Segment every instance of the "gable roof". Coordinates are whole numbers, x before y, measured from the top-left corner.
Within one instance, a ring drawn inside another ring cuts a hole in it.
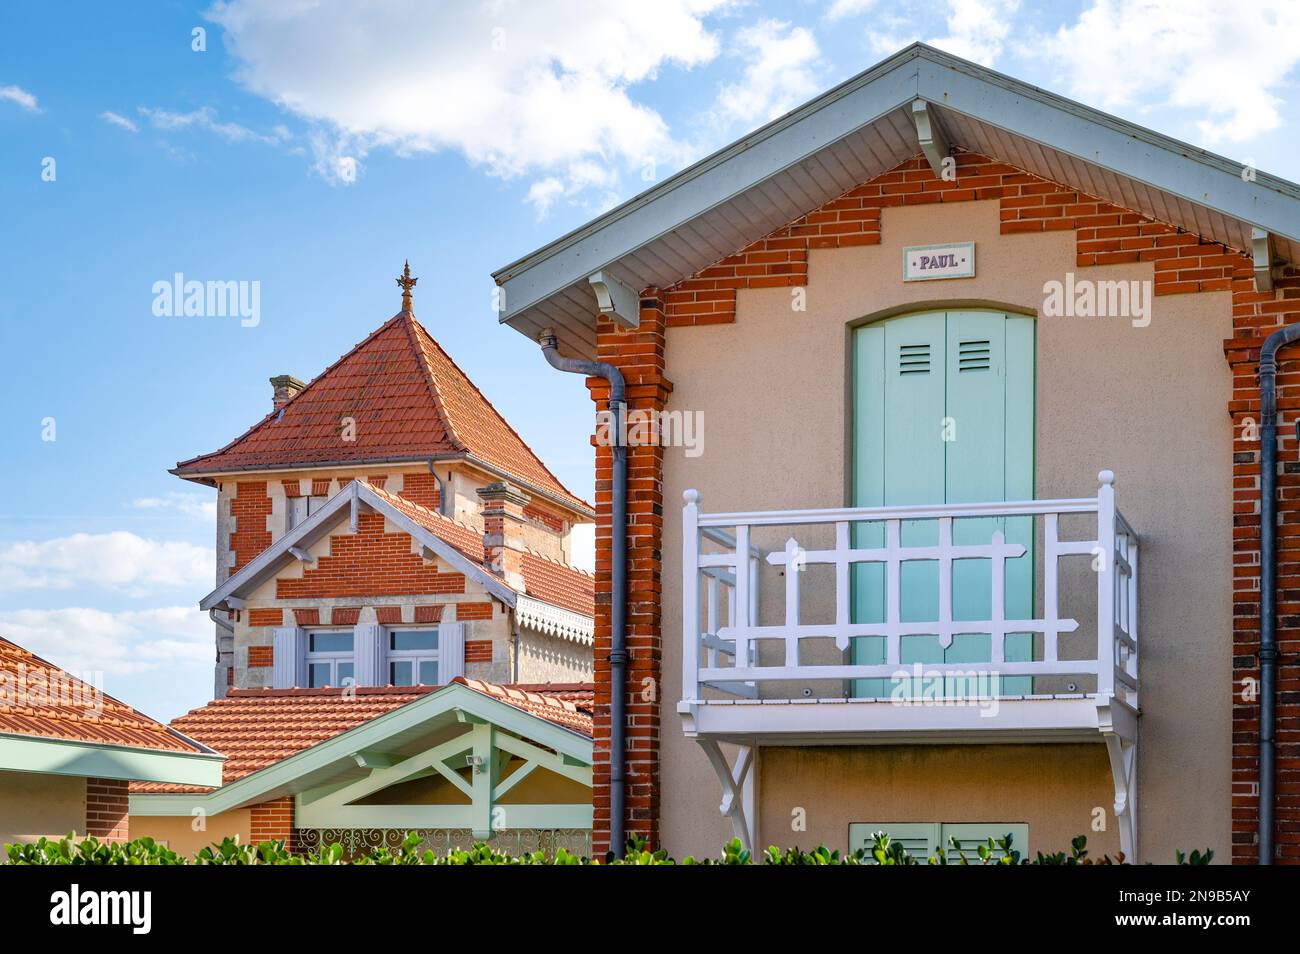
[[[404,309],[323,372],[286,403],[220,450],[179,462],[171,472],[186,479],[223,473],[311,466],[463,459],[515,481],[533,492],[587,517],[594,513],[590,505],[566,489],[416,319]],[[355,420],[355,440],[340,441],[340,421],[347,416]]]
[[[364,506],[374,510],[512,608],[520,592],[486,566],[482,537],[478,531],[427,508],[357,478],[333,496],[316,513],[284,535],[200,601],[200,609],[209,610],[223,605],[229,598],[243,598],[298,557],[292,551],[304,550],[329,533],[344,517]],[[594,618],[594,578],[586,572],[529,551],[524,553],[524,595]]]
[[[1300,186],[1259,171],[1247,182],[1241,165],[919,43],[914,44],[570,233],[493,273],[510,307],[499,319],[534,339],[543,328],[553,328],[566,352],[593,357],[599,304],[590,280],[616,281],[635,298],[644,288],[668,287],[923,151],[912,107],[919,100],[949,145],[998,158],[1048,180],[1073,184],[1084,191],[1239,250],[1250,250],[1255,227],[1272,234],[1279,254],[1293,262],[1300,259]]]
[[[227,756],[220,788],[139,782],[131,786],[132,795],[217,794],[230,788],[232,806],[260,796],[267,786],[285,785],[287,780],[305,777],[360,750],[360,730],[365,730],[367,746],[374,746],[376,739],[393,738],[462,708],[491,719],[494,705],[504,705],[525,715],[524,719],[506,727],[534,736],[545,735],[544,726],[560,728],[574,743],[563,743],[564,736],[549,736],[538,741],[561,742],[573,752],[589,754],[595,686],[586,683],[497,685],[459,677],[445,686],[328,688],[320,689],[233,689],[225,696],[174,720],[172,726],[198,738]],[[270,772],[291,758],[303,763],[300,777],[292,770]],[[356,732],[358,747],[348,746],[348,734]],[[504,722],[497,713],[495,725]]]
[[[206,746],[124,704],[11,641],[0,636],[0,769],[8,769],[113,778],[191,780],[220,776],[220,756]]]

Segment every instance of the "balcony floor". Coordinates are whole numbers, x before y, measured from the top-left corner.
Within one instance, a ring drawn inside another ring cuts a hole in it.
[[[973,744],[1067,742],[1103,742],[1103,732],[1113,732],[1128,740],[1136,737],[1137,712],[1125,703],[1107,696],[1077,693],[1009,697],[944,705],[941,700],[902,705],[890,699],[844,698],[774,699],[716,699],[684,701],[677,704],[687,737],[744,745],[828,745]]]

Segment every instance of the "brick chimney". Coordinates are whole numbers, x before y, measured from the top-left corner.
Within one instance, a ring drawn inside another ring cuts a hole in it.
[[[278,409],[282,407],[293,397],[304,389],[306,385],[300,380],[288,374],[274,376],[269,379],[273,389],[273,408]]]
[[[523,590],[523,576],[522,553],[525,548],[521,531],[525,522],[523,510],[531,498],[511,483],[497,482],[478,488],[484,522],[484,548],[488,565],[512,587]]]

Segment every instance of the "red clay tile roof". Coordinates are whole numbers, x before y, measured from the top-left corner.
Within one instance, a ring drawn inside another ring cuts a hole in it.
[[[220,450],[178,463],[173,472],[183,476],[279,467],[424,459],[441,455],[472,455],[507,474],[525,486],[546,491],[583,514],[591,514],[592,506],[569,492],[547,468],[408,310],[396,315],[322,373],[284,405]],[[356,420],[355,441],[340,441],[340,420],[345,416]]]
[[[227,695],[174,720],[171,726],[226,756],[222,780],[226,785],[438,690],[436,686],[396,687],[356,687],[353,698],[345,698],[343,689],[231,689]],[[591,712],[594,688],[591,684],[540,684],[503,687],[471,680],[457,679],[458,683],[590,737],[592,733]],[[131,786],[132,793],[203,793],[212,789],[171,784],[135,782]]]
[[[79,680],[73,678],[63,670],[0,636],[0,710],[0,733],[38,738],[133,747],[184,753],[204,752],[203,748],[164,725]],[[42,687],[42,699],[32,699],[38,685]]]
[[[531,551],[526,551],[522,560],[526,594],[542,601],[594,617],[594,579],[590,574]],[[363,481],[359,481],[394,507],[477,563],[482,564],[485,559],[482,536],[479,532],[425,507]]]
[[[526,594],[534,598],[593,618],[595,614],[594,593],[594,578],[589,574],[536,553],[529,551],[523,554],[523,571]]]
[[[569,687],[567,699],[551,693],[548,686],[500,685],[459,677],[453,681],[533,715],[590,737],[593,733],[592,709],[594,702],[594,687],[589,687],[590,699],[584,697],[581,705],[576,697],[579,691]]]

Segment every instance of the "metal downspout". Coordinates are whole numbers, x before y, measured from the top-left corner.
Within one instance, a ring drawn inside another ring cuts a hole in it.
[[[1259,767],[1259,803],[1258,864],[1272,865],[1274,851],[1276,752],[1275,738],[1277,670],[1278,655],[1276,637],[1277,609],[1276,603],[1277,467],[1277,397],[1276,393],[1277,353],[1282,347],[1300,339],[1300,324],[1294,324],[1272,332],[1261,348],[1259,362],[1259,379],[1261,395],[1260,546],[1260,646],[1259,650],[1260,692],[1258,755]]]
[[[612,417],[611,544],[611,636],[609,660],[611,685],[610,704],[610,850],[621,855],[625,842],[625,716],[626,694],[626,607],[627,585],[626,545],[627,503],[627,452],[622,440],[626,395],[625,382],[619,369],[609,363],[568,358],[559,354],[556,336],[551,329],[545,329],[539,337],[544,356],[550,365],[560,371],[602,378],[609,382],[609,409]]]

